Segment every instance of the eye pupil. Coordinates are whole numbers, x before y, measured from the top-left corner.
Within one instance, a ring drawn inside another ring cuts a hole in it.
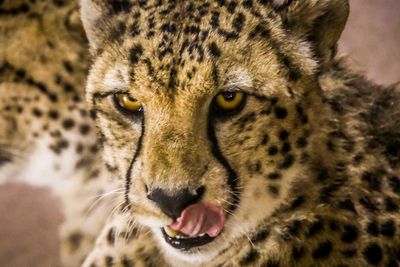
[[[227,92],[223,94],[223,96],[226,101],[233,101],[236,95],[236,93],[234,92]]]

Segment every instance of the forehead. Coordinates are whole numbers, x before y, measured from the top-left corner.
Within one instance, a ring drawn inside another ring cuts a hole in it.
[[[108,57],[119,63],[114,65],[109,65],[106,76],[114,81],[123,80],[128,83],[138,83],[142,88],[147,87],[164,91],[177,91],[190,88],[196,85],[196,91],[201,90],[198,85],[201,84],[203,88],[234,81],[250,82],[251,63],[257,59],[273,53],[277,47],[275,39],[280,37],[279,27],[280,23],[279,17],[267,1],[244,1],[173,1],[145,1],[127,2],[123,5],[119,2],[109,4],[110,11],[108,17]],[[272,70],[274,64],[268,64]]]

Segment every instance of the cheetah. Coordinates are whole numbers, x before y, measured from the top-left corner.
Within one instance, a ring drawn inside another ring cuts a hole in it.
[[[89,63],[86,48],[87,41],[80,20],[78,3],[74,1],[42,1],[6,0],[0,2],[0,183],[13,182],[25,182],[35,186],[47,186],[62,202],[62,211],[65,221],[60,229],[61,249],[61,256],[64,266],[79,266],[91,249],[112,208],[106,201],[100,202],[96,197],[113,188],[102,166],[97,139],[91,117],[84,100],[84,87]]]
[[[80,0],[80,15],[88,42],[91,64],[86,60],[85,43],[80,36],[79,22],[70,33],[69,23],[61,23],[63,31],[57,30],[43,38],[53,38],[57,45],[51,49],[45,41],[39,45],[54,52],[41,52],[40,68],[28,65],[29,52],[24,60],[12,58],[13,53],[4,53],[7,59],[2,64],[2,89],[16,95],[2,94],[4,106],[1,112],[6,130],[1,138],[2,176],[15,177],[13,168],[23,172],[30,169],[17,162],[21,147],[34,159],[38,159],[38,146],[44,143],[59,168],[71,168],[75,177],[52,182],[56,188],[66,180],[72,183],[70,195],[64,196],[66,206],[79,210],[69,217],[71,222],[88,226],[75,229],[87,244],[97,235],[90,251],[84,245],[78,257],[67,257],[65,265],[76,266],[81,262],[83,267],[136,266],[400,266],[399,214],[400,195],[400,86],[381,87],[347,68],[343,59],[336,57],[337,42],[345,25],[349,10],[348,0],[108,0]],[[97,191],[117,193],[115,199],[94,210],[95,214],[83,218],[82,211],[89,204],[81,199]],[[86,104],[78,100],[71,105],[75,92],[63,89],[67,80],[76,77],[77,97],[83,94],[82,83],[87,67]],[[81,172],[76,173],[76,164],[69,165],[61,158],[74,148],[74,159],[85,159]],[[95,126],[86,139],[77,125],[82,123]],[[63,110],[54,122],[44,117],[51,109]],[[87,153],[87,147],[99,147],[101,153]],[[85,153],[76,153],[78,143],[85,145]],[[35,24],[21,22],[27,33]],[[37,119],[34,110],[41,108],[43,114]],[[75,15],[53,14],[73,20]],[[39,71],[50,65],[42,77]],[[48,126],[33,130],[42,122]],[[32,74],[21,72],[22,67],[30,70]],[[23,104],[25,96],[34,98]],[[70,145],[56,145],[63,140]],[[27,48],[35,49],[33,41]],[[52,81],[62,75],[59,83]],[[26,115],[27,106],[33,112]],[[15,27],[10,20],[9,30]],[[87,236],[88,227],[93,231]]]

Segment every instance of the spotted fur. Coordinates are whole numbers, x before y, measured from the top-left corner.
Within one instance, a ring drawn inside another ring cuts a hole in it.
[[[77,1],[36,1],[6,0],[0,2],[0,183],[11,182],[26,182],[32,185],[50,187],[55,195],[61,198],[64,221],[60,229],[61,255],[64,266],[79,266],[92,248],[111,207],[104,203],[104,210],[95,208],[99,205],[94,204],[98,196],[113,188],[107,181],[105,171],[102,166],[94,127],[84,101],[84,88],[88,66],[88,60],[85,43],[86,39],[80,22]]]
[[[115,213],[105,225],[83,266],[340,266],[398,266],[400,262],[399,215],[400,174],[399,170],[400,86],[381,87],[350,71],[336,55],[336,45],[347,19],[348,3],[344,0],[298,0],[284,1],[262,0],[203,0],[199,1],[159,0],[81,0],[82,21],[89,41],[92,60],[86,90],[86,100],[98,130],[106,170],[123,190]],[[221,234],[212,243],[187,251],[174,249],[164,241],[160,228],[171,223],[172,219],[147,197],[148,193],[160,188],[172,194],[184,188],[194,189],[205,187],[202,200],[223,208],[228,219]],[[223,114],[213,107],[213,98],[220,92],[231,89],[243,91],[247,95],[245,104],[233,114]],[[113,96],[117,93],[125,93],[143,103],[143,113],[132,114],[120,109]],[[58,119],[66,132],[75,129],[77,122],[69,120],[66,109]],[[50,99],[53,91],[42,89],[39,94]],[[11,153],[3,148],[6,161]],[[79,235],[74,235],[71,240],[80,240]],[[108,184],[103,190],[111,190]]]

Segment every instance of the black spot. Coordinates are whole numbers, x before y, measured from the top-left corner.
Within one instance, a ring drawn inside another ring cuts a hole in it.
[[[398,193],[400,193],[400,181],[399,177],[395,176],[391,176],[389,179],[389,184],[393,192]]]
[[[265,134],[262,139],[261,141],[261,145],[266,145],[269,141],[269,136],[266,134]]]
[[[117,14],[122,13],[120,12],[126,13],[130,11],[132,7],[132,5],[129,1],[125,0],[110,0],[108,2],[111,8],[111,12],[115,14]]]
[[[68,237],[69,244],[70,242],[71,250],[74,251],[75,251],[80,248],[79,247],[83,238],[83,235],[81,233],[77,232],[72,234]]]
[[[299,208],[300,206],[304,204],[305,200],[304,196],[300,196],[296,198],[291,202],[291,203],[289,207],[290,210],[293,210]]]
[[[209,46],[209,50],[211,55],[215,58],[219,58],[221,56],[221,52],[219,48],[218,47],[215,42],[212,42]]]
[[[235,1],[231,1],[228,5],[227,8],[228,12],[233,13],[234,13],[235,9],[236,9],[237,3]]]
[[[33,112],[32,110],[34,116],[37,117],[41,117],[43,113],[42,112],[41,110],[37,108],[33,108]]]
[[[323,227],[324,225],[322,220],[318,220],[312,224],[309,229],[307,234],[309,238],[310,237],[311,237],[319,233],[323,230]]]
[[[57,7],[61,7],[65,5],[65,0],[54,0],[52,1]]]
[[[212,12],[211,21],[210,23],[213,29],[215,29],[219,27],[219,15],[221,15],[217,12]]]
[[[271,194],[276,197],[277,196],[279,196],[279,192],[280,190],[278,186],[272,185],[268,185],[268,189]]]
[[[285,130],[281,130],[278,135],[280,140],[283,141],[287,140],[289,135],[289,133]]]
[[[332,140],[328,140],[326,143],[326,145],[329,151],[330,151],[334,152],[335,150],[335,145]]]
[[[176,33],[176,25],[173,23],[169,23],[167,22],[162,25],[160,29],[162,30],[160,31],[171,33],[173,34]]]
[[[370,221],[367,225],[367,233],[373,236],[378,236],[379,234],[379,227],[378,223],[374,220],[372,221]]]
[[[239,13],[235,18],[232,23],[233,28],[238,32],[240,32],[242,29],[244,25],[245,20],[245,16],[241,13]]]
[[[289,222],[287,226],[288,234],[291,236],[295,236],[299,234],[300,229],[302,225],[300,220],[294,220],[290,222]]]
[[[358,154],[354,156],[352,160],[353,164],[353,165],[357,166],[362,163],[362,162],[364,159],[364,155],[360,154]]]
[[[134,267],[134,263],[129,259],[125,256],[122,258],[122,266],[125,267]]]
[[[64,129],[68,130],[74,127],[75,123],[76,122],[72,119],[68,118],[68,119],[63,120],[62,124],[64,128]]]
[[[81,126],[80,124],[79,130],[82,135],[85,135],[89,133],[91,128],[90,125],[86,124],[82,124]]]
[[[292,254],[293,259],[297,261],[303,256],[304,252],[304,248],[302,247],[293,247]]]
[[[114,261],[113,257],[109,256],[106,256],[105,259],[105,263],[106,267],[112,267],[114,263]]]
[[[388,160],[391,167],[395,167],[398,163],[400,158],[400,154],[399,150],[400,146],[400,142],[399,144],[391,144],[387,145],[385,150],[384,152],[387,159]]]
[[[84,147],[82,143],[78,143],[76,147],[76,150],[75,151],[79,154],[81,154],[83,151]],[[107,167],[107,164],[106,165]]]
[[[267,5],[271,3],[271,0],[258,0],[259,3],[263,5]]]
[[[116,236],[115,235],[116,232],[114,227],[110,228],[110,229],[107,234],[107,240],[109,244],[113,246],[115,241]]]
[[[268,154],[271,156],[273,156],[277,154],[278,152],[278,148],[275,146],[271,146],[268,150]]]
[[[137,64],[141,55],[143,54],[143,47],[139,44],[137,44],[133,46],[130,51],[130,60],[133,65]]]
[[[246,265],[254,263],[259,257],[260,256],[258,251],[252,248],[246,256],[240,261],[240,265]]]
[[[358,238],[359,234],[358,230],[356,226],[348,224],[350,225],[344,225],[344,230],[341,237],[341,241],[345,243],[351,243],[355,241]]]
[[[73,72],[73,68],[70,62],[68,61],[63,61],[63,66],[65,70],[69,73],[72,73]]]
[[[59,118],[59,114],[58,111],[54,110],[50,110],[48,113],[48,115],[51,119],[55,120]]]
[[[274,180],[280,179],[282,177],[280,173],[276,172],[274,172],[267,175],[268,180],[269,179]]]
[[[299,148],[303,148],[307,146],[307,139],[303,137],[299,137],[301,138],[297,139],[296,144],[297,147]]]
[[[259,242],[261,242],[267,239],[270,233],[268,229],[264,229],[257,232],[253,237],[252,235],[251,242],[255,244]]]
[[[365,259],[368,263],[373,265],[377,265],[382,261],[383,255],[381,247],[377,244],[375,243],[371,243],[367,245],[367,246],[362,252]]]
[[[253,7],[253,0],[246,0],[245,1],[244,0],[242,4],[245,8],[249,8]]]
[[[288,142],[284,142],[282,145],[281,149],[281,153],[285,155],[286,154],[291,151],[291,146]]]
[[[381,228],[380,232],[383,236],[390,237],[394,237],[394,236],[396,232],[396,226],[393,220],[392,221],[391,219],[386,221],[381,224]]]
[[[276,118],[281,119],[285,119],[287,117],[288,113],[286,109],[281,107],[276,107],[274,110],[274,111]]]
[[[0,15],[9,15],[14,16],[25,13],[29,12],[29,5],[25,3],[22,4],[16,7],[7,9],[0,9]]]
[[[68,83],[65,83],[63,86],[63,88],[64,92],[69,93],[74,92],[75,90],[75,88],[73,87],[74,86]]]
[[[312,256],[314,259],[318,259],[327,258],[330,254],[332,250],[332,244],[329,240],[319,243],[317,248],[313,251]]]
[[[337,221],[335,220],[330,220],[329,224],[329,228],[333,231],[335,232],[339,230],[339,226]]]
[[[279,166],[280,169],[287,169],[291,167],[294,163],[295,162],[295,158],[294,155],[290,154],[286,156]]]
[[[320,167],[319,171],[318,169],[318,173],[317,180],[320,182],[324,181],[329,177],[328,170],[324,167]]]
[[[369,189],[372,190],[378,191],[382,188],[381,187],[380,177],[379,177],[375,174],[368,171],[367,171],[363,173],[361,179],[362,177],[362,181],[366,182],[369,186]]]
[[[353,202],[349,199],[345,199],[347,200],[344,200],[338,203],[338,208],[340,209],[347,210],[352,212],[357,213]]]
[[[301,121],[303,124],[307,124],[308,122],[308,118],[305,114],[301,119]],[[292,78],[293,80],[293,77]]]
[[[359,201],[362,206],[367,210],[371,212],[373,212],[377,211],[377,207],[375,205],[371,200],[369,197],[365,196],[361,197],[360,197]]]
[[[212,67],[212,74],[211,72],[212,78],[215,84],[218,84],[219,76],[218,68],[214,65]]]
[[[388,197],[386,197],[384,201],[385,205],[385,207],[386,211],[391,212],[397,212],[398,210],[398,206],[392,198]]]

